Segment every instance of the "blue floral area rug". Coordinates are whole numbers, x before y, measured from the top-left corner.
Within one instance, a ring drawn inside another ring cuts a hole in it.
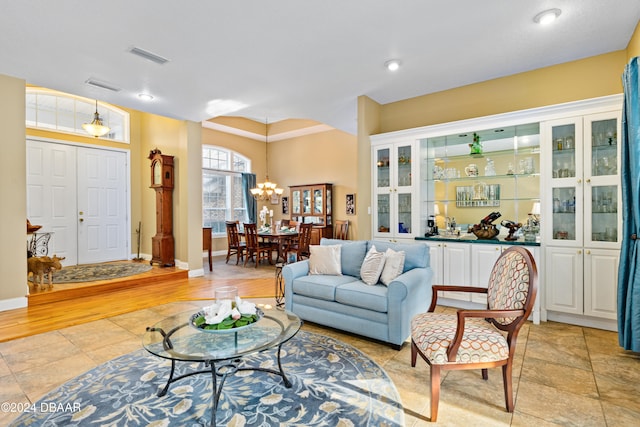
[[[379,427],[404,425],[404,413],[397,390],[384,370],[360,351],[335,339],[312,333],[300,331],[293,339],[283,345],[281,354],[283,370],[294,386],[286,388],[279,376],[259,371],[239,371],[226,378],[216,415],[217,426],[316,426],[339,427],[362,426]],[[97,367],[55,389],[33,405],[34,412],[21,415],[12,426],[201,426],[210,424],[212,405],[212,380],[210,374],[200,374],[184,378],[172,384],[164,397],[156,395],[164,386],[169,374],[170,362],[152,355],[143,350],[138,350]],[[277,355],[275,349],[245,357],[238,367],[259,367],[277,370]],[[201,364],[177,362],[176,375],[203,368]]]

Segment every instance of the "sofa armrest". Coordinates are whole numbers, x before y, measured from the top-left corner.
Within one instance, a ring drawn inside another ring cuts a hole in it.
[[[431,292],[433,271],[429,266],[425,268],[415,268],[402,274],[392,281],[388,286],[388,301],[389,333],[390,339],[393,344],[401,345],[404,340],[410,335],[410,327],[411,319],[416,315],[427,311],[431,302],[432,290]]]
[[[293,294],[292,289],[292,283],[296,278],[308,275],[309,271],[309,260],[303,260],[298,262],[290,264],[287,264],[283,267],[282,272],[283,277],[285,286],[285,309],[291,311],[292,297]]]

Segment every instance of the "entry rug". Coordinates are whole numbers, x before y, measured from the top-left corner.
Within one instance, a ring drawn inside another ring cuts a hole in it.
[[[149,271],[152,267],[147,263],[108,263],[104,264],[97,264],[85,265],[67,266],[58,271],[54,272],[52,278],[53,283],[68,283],[87,282],[101,280],[108,280],[140,274]]]
[[[360,351],[335,339],[312,333],[301,331],[282,347],[283,370],[292,383],[292,388],[287,389],[279,376],[259,371],[240,371],[228,377],[224,385],[216,416],[217,426],[317,426],[340,427],[361,426],[379,427],[404,425],[404,413],[397,389],[384,370]],[[165,396],[157,397],[157,392],[164,387],[169,374],[170,362],[151,355],[142,349],[103,364],[68,382],[48,394],[32,406],[35,412],[22,414],[11,426],[194,426],[209,425],[212,407],[212,382],[210,374],[198,374],[173,383]],[[277,370],[276,348],[243,358],[239,366],[258,366]],[[200,364],[176,362],[176,375],[204,367]]]

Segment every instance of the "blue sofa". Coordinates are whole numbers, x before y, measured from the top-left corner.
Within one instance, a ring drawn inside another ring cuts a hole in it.
[[[406,244],[396,244],[380,241],[351,241],[328,239],[323,238],[320,245],[341,245],[341,265],[342,275],[309,275],[309,261],[306,260],[283,266],[283,275],[285,286],[285,308],[305,320],[386,342],[399,350],[410,335],[410,321],[416,314],[427,311],[432,298],[432,270],[430,266],[428,246],[424,243]],[[360,268],[365,256],[373,244],[377,251],[385,252],[387,248],[405,252],[405,261],[402,273],[386,286],[381,283],[374,285],[367,285],[360,279]]]

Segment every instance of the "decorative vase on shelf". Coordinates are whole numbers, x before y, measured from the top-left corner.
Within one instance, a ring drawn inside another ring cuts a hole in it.
[[[474,132],[473,135],[473,143],[469,144],[470,150],[470,154],[473,155],[477,155],[482,154],[483,150],[482,145],[480,141],[480,136]]]

